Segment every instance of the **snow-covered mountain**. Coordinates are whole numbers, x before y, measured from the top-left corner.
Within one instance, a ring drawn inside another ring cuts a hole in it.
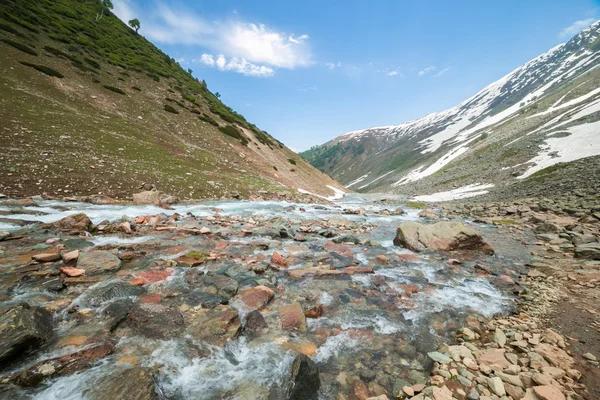
[[[600,110],[600,73],[597,68],[600,63],[600,20],[567,42],[551,49],[491,84],[469,99],[446,111],[432,113],[420,119],[394,126],[378,127],[346,133],[329,142],[301,154],[307,160],[351,189],[375,191],[393,188],[402,191],[405,185],[412,187],[425,178],[433,183],[437,180],[428,177],[443,175],[461,160],[466,160],[486,149],[505,161],[519,161],[518,165],[498,165],[513,170],[506,173],[510,179],[522,179],[541,169],[560,161],[567,161],[589,155],[600,154],[600,130],[597,143],[588,146],[596,112]],[[547,138],[557,128],[581,138],[576,140],[580,145],[591,148],[576,155],[555,153],[562,144],[559,138]],[[479,171],[467,171],[471,177],[458,182],[477,183],[484,178]],[[590,126],[571,132],[575,120]],[[549,148],[555,149],[550,157],[544,155]],[[519,140],[531,135],[538,140]],[[504,174],[497,174],[493,183]],[[467,165],[462,165],[461,170],[469,169]]]

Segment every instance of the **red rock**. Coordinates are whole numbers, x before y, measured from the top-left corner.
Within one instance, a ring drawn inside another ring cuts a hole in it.
[[[369,397],[369,393],[367,388],[365,384],[361,381],[359,380],[355,380],[352,384],[350,396],[350,400],[365,400]]]
[[[374,273],[373,269],[369,267],[350,266],[343,269],[342,272],[345,274],[351,275],[355,273]]]
[[[453,265],[459,265],[463,263],[460,260],[456,259],[449,259],[448,262],[448,264]]]
[[[489,365],[497,365],[503,368],[507,368],[510,364],[508,360],[504,357],[505,349],[489,349],[484,351],[483,351],[476,356],[478,361],[481,363]]]
[[[130,234],[132,233],[132,231],[130,223],[126,221],[119,225],[120,229],[125,233]]]
[[[244,290],[240,293],[241,300],[249,309],[254,310],[259,310],[263,308],[271,301],[274,296],[274,291],[267,287],[262,285],[260,285],[255,287]]]
[[[74,251],[64,253],[62,254],[63,262],[66,264],[71,263],[75,263],[77,260],[79,256],[79,250],[72,250]]]
[[[288,266],[288,264],[286,260],[283,256],[276,252],[274,252],[271,258],[271,263],[279,267],[283,268],[287,268]]]
[[[378,255],[377,257],[376,255],[376,260],[380,263],[385,264],[389,264],[389,258],[384,255]]]
[[[339,254],[340,256],[352,259],[354,256],[354,254],[350,246],[346,244],[341,243],[337,244],[331,241],[329,241],[324,245],[324,249],[329,252],[331,252]]]
[[[301,306],[297,302],[280,308],[279,312],[279,316],[281,321],[281,325],[283,330],[295,330],[305,332],[307,329],[305,316]]]
[[[411,295],[419,292],[419,286],[415,284],[404,284],[399,286],[409,295]]]
[[[138,224],[142,224],[146,221],[146,217],[142,216],[135,218],[135,223]]]
[[[565,397],[561,391],[557,387],[550,385],[545,385],[541,386],[533,386],[533,390],[538,397],[542,400],[565,400]]]
[[[555,346],[548,344],[541,344],[536,346],[534,350],[543,357],[554,366],[565,369],[568,369],[572,367],[574,363],[574,359],[570,356],[563,350]]]
[[[73,267],[61,267],[60,270],[61,272],[70,277],[77,277],[82,276],[85,274],[85,270]]]
[[[147,284],[154,283],[166,280],[169,276],[173,275],[171,270],[160,270],[156,269],[154,270],[148,270],[138,273],[133,277],[132,281],[136,280],[136,283],[142,281],[142,285]],[[129,283],[133,285],[132,282]]]

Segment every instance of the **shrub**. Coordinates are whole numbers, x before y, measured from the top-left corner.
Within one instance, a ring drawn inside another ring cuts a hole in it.
[[[122,95],[126,95],[126,93],[122,90],[119,88],[118,88],[111,86],[107,85],[103,85],[104,88],[106,89]]]
[[[143,91],[140,89],[142,88],[140,88],[136,86],[132,86],[131,89],[135,90],[139,92]]]
[[[175,114],[179,114],[179,112],[173,107],[167,104],[164,105],[164,110],[171,113]]]
[[[100,68],[100,64],[96,61],[92,59],[85,57],[84,56],[84,61],[93,67],[98,69]]]
[[[289,158],[288,161],[290,164],[296,165],[297,163],[295,159],[291,158]]]
[[[61,78],[65,77],[61,73],[49,67],[47,67],[42,65],[34,64],[22,61],[18,61],[23,65],[28,66],[37,70],[47,75],[55,77]]]
[[[35,56],[39,55],[38,54],[35,50],[26,45],[7,39],[1,39],[3,42],[28,54]]]
[[[218,128],[221,132],[233,138],[237,139],[241,141],[242,145],[246,146],[249,142],[248,140],[238,129],[231,125],[226,125],[228,126],[220,127]]]
[[[217,127],[219,126],[218,122],[209,116],[205,114],[200,114],[202,115],[198,116],[199,119],[208,123],[212,125]]]
[[[278,170],[276,166],[273,166],[273,168],[275,171],[279,171]]]
[[[98,72],[86,66],[82,63],[79,61],[73,61],[72,64],[75,67],[83,71],[88,72],[96,73],[97,74]]]
[[[14,28],[9,25],[1,23],[0,24],[0,29],[13,34],[16,36],[23,38],[26,36]]]

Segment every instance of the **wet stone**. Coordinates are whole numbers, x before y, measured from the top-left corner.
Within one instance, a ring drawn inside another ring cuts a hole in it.
[[[121,265],[121,260],[114,254],[110,252],[101,250],[97,250],[93,251],[85,252],[80,253],[77,263],[77,268],[82,269],[86,271],[86,275],[90,276],[104,273],[117,271]]]
[[[165,339],[179,336],[184,331],[184,318],[178,310],[161,304],[151,304],[138,304],[131,308],[125,321],[121,324],[119,328],[124,327],[130,329],[135,333],[139,335],[154,339]]]
[[[87,393],[87,397],[91,400],[119,399],[136,400],[160,400],[165,399],[158,387],[157,380],[151,368],[135,368],[123,371],[117,371],[113,374],[102,379]]]

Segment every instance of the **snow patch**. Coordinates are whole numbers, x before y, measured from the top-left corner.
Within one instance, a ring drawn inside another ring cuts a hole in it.
[[[494,184],[472,184],[466,186],[448,191],[435,193],[430,195],[415,196],[415,199],[420,201],[433,202],[439,202],[448,201],[467,198],[476,196],[488,193],[487,189],[494,187]]]

